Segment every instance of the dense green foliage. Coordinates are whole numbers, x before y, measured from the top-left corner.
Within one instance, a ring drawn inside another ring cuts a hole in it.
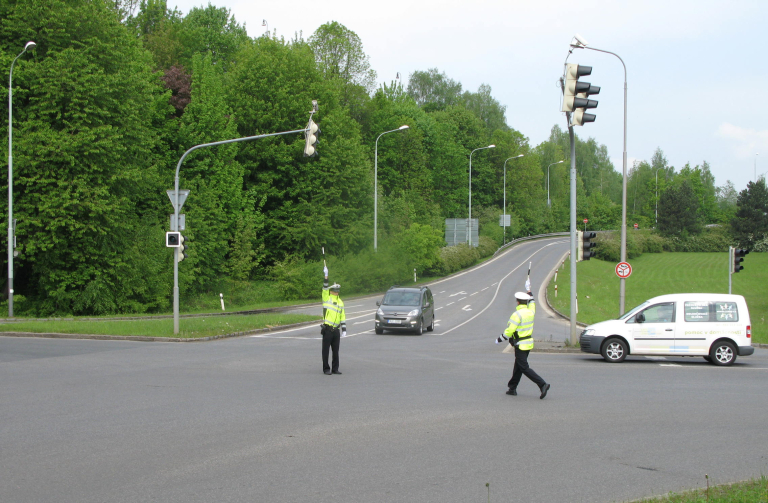
[[[377,84],[362,42],[353,30],[334,21],[324,24],[307,39],[286,40],[267,34],[252,40],[227,9],[208,4],[183,15],[160,0],[41,0],[34,2],[7,0],[0,4],[0,62],[5,69],[30,39],[38,46],[18,60],[14,70],[14,213],[19,256],[14,263],[19,314],[154,312],[170,309],[173,259],[163,240],[171,211],[165,191],[173,187],[176,167],[186,150],[201,143],[305,129],[312,99],[320,104],[314,118],[321,130],[316,157],[303,157],[304,136],[299,133],[199,149],[186,156],[179,170],[181,188],[192,190],[184,209],[191,246],[179,272],[182,296],[194,299],[227,282],[274,280],[275,300],[315,297],[322,246],[333,259],[333,273],[356,291],[372,291],[417,276],[450,273],[489,255],[501,244],[516,237],[568,229],[569,142],[567,132],[555,125],[548,140],[533,148],[526,137],[507,123],[506,111],[486,84],[471,92],[436,68],[413,72],[406,90],[399,82]],[[630,219],[646,229],[654,225],[656,203],[699,207],[685,235],[698,235],[703,224],[726,223],[737,214],[733,228],[739,240],[759,249],[766,237],[764,227],[746,228],[759,195],[738,195],[731,184],[716,188],[707,163],[675,173],[658,150],[651,163],[639,162],[630,170]],[[576,137],[578,220],[588,217],[592,230],[618,229],[621,219],[621,180],[604,145]],[[443,248],[444,218],[467,218],[471,189],[472,215],[480,220],[481,245],[477,249]],[[378,252],[373,251],[374,198],[378,219]],[[499,215],[505,212],[512,218],[510,228],[499,227]],[[674,194],[685,188],[686,203]],[[665,227],[672,236],[682,231]]]

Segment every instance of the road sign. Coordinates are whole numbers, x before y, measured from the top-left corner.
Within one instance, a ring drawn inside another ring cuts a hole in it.
[[[631,275],[632,269],[631,265],[627,262],[621,262],[616,265],[615,271],[618,277],[622,279],[625,279]]]
[[[638,227],[639,227],[637,223],[634,224],[634,229],[638,229]]]
[[[177,211],[181,212],[181,207],[183,206],[186,199],[190,192],[190,190],[186,189],[179,189],[179,207]],[[172,189],[167,191],[168,195],[175,210],[176,200],[176,191]]]
[[[584,218],[586,219],[583,219],[583,223],[585,224],[588,223],[588,219]]]

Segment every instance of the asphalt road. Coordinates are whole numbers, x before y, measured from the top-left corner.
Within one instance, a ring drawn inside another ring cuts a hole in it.
[[[538,389],[524,378],[516,398],[504,394],[513,359],[492,341],[505,325],[512,306],[511,293],[521,288],[529,261],[534,261],[532,280],[537,287],[566,251],[567,243],[553,240],[524,244],[471,272],[433,284],[440,321],[434,333],[373,335],[371,299],[347,302],[349,335],[341,341],[341,376],[322,375],[317,326],[274,334],[190,344],[11,338],[0,338],[0,501],[115,502],[305,501],[322,502],[478,502],[490,501],[551,502],[612,502],[705,485],[705,473],[713,483],[741,480],[768,472],[767,392],[768,350],[759,350],[728,368],[715,367],[700,359],[631,357],[622,364],[606,364],[597,355],[531,353],[531,366],[553,385],[546,400],[538,399]],[[567,338],[567,326],[539,310],[536,323],[537,338]]]

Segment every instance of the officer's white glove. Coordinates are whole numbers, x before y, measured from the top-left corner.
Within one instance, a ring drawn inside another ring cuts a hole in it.
[[[325,277],[328,277],[328,270],[327,266],[324,266],[323,271]]]
[[[531,286],[530,279],[527,279],[525,283],[525,286],[526,292],[530,292],[531,290]]]
[[[345,329],[343,332],[342,330],[341,337],[346,337],[347,335],[347,333]]]
[[[495,343],[497,344],[510,340],[503,334],[502,334],[496,339]]]

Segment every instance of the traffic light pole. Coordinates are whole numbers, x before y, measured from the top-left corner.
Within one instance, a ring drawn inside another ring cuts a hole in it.
[[[175,190],[174,215],[171,224],[171,231],[179,231],[179,176],[181,165],[188,154],[198,149],[232,143],[248,141],[263,138],[282,135],[301,133],[305,133],[307,129],[252,136],[197,145],[187,150],[182,156],[177,165],[175,176]],[[174,275],[173,298],[173,312],[174,334],[179,334],[179,303],[178,260],[180,252],[178,246],[174,250]]]
[[[570,151],[570,162],[571,166],[570,173],[570,261],[570,341],[571,345],[575,346],[578,334],[577,319],[577,312],[578,308],[577,299],[577,260],[578,252],[576,214],[576,164],[575,141],[573,128],[570,124],[570,113],[567,113],[569,125]]]

